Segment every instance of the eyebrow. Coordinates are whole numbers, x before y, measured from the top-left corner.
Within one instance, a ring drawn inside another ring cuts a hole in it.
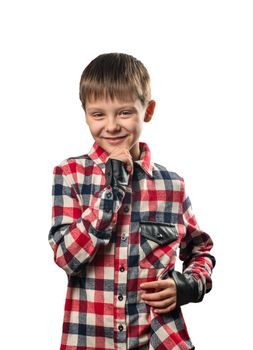
[[[97,106],[91,106],[86,108],[86,111],[90,113],[96,111],[104,112],[105,110],[104,108]],[[134,111],[137,111],[136,107],[132,105],[128,104],[130,105],[123,105],[118,108],[114,109],[118,111],[121,110],[128,110],[130,109]]]

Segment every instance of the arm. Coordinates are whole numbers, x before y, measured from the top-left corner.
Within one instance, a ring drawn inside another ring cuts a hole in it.
[[[144,291],[141,296],[146,303],[154,308],[154,312],[160,314],[165,314],[182,305],[192,302],[198,302],[202,300],[205,293],[209,292],[212,287],[211,274],[212,270],[215,265],[215,258],[209,253],[213,245],[211,238],[204,232],[200,230],[196,221],[195,217],[192,212],[190,200],[185,194],[184,183],[182,180],[183,192],[181,223],[185,224],[185,235],[180,244],[180,258],[183,262],[183,273],[176,271],[169,272],[168,276],[164,279],[151,282],[142,283],[140,286]],[[151,290],[156,290],[153,292],[148,292]]]
[[[182,305],[192,302],[198,302],[202,300],[205,293],[209,292],[212,286],[211,275],[212,269],[215,264],[215,259],[210,253],[213,244],[211,238],[204,232],[199,229],[195,217],[192,212],[189,197],[186,197],[183,186],[182,221],[185,226],[186,233],[180,244],[180,259],[183,260],[183,273],[176,271],[169,272],[168,278],[151,282],[142,283],[140,286],[143,291],[141,297],[146,303],[154,308],[154,312],[160,314],[165,314]],[[149,290],[156,290],[151,292]]]
[[[52,226],[49,233],[49,242],[54,252],[54,256],[55,262],[69,274],[73,274],[78,272],[84,264],[90,262],[94,257],[100,246],[107,245],[110,240],[114,226],[116,225],[118,212],[119,208],[121,207],[129,177],[125,170],[123,162],[115,159],[108,159],[106,166],[106,186],[100,191],[95,193],[91,201],[91,206],[82,212],[74,187],[69,182],[67,176],[64,172],[62,167],[58,166],[54,167],[54,175],[52,191],[53,200],[52,217]]]
[[[172,277],[176,283],[177,293],[177,307],[191,302],[198,302],[202,300],[205,294],[211,290],[212,286],[211,274],[215,264],[215,258],[210,253],[213,243],[209,235],[206,233],[200,230],[192,210],[190,199],[185,195],[184,182],[183,185],[183,192],[182,217],[184,225],[185,225],[186,233],[180,244],[180,258],[183,262],[183,273],[175,271],[172,272]]]

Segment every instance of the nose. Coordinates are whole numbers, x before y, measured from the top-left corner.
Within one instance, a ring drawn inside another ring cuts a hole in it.
[[[118,123],[117,119],[112,117],[110,118],[108,118],[107,121],[106,127],[106,131],[112,133],[116,131],[119,131],[120,129],[120,125]]]

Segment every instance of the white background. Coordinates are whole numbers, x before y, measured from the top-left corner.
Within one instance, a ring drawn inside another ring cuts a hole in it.
[[[152,1],[148,0],[108,1],[10,1],[1,1],[0,10],[1,61],[0,68],[1,162],[1,309],[1,336],[0,345],[2,349],[55,350],[59,348],[67,280],[65,273],[54,264],[52,252],[47,240],[51,222],[51,188],[53,167],[67,157],[80,155],[88,152],[93,142],[86,127],[78,96],[79,79],[84,68],[97,54],[117,51],[131,54],[143,61],[152,76],[153,97],[157,102],[156,113],[151,123],[145,125],[141,140],[149,143],[154,160],[184,177],[199,225],[212,236],[215,244],[213,251],[218,261],[213,274],[214,286],[202,303],[187,305],[183,309],[189,332],[197,350],[230,349],[247,349],[251,348],[252,317],[248,320],[247,315],[252,315],[252,205],[252,137],[253,53],[252,49],[253,15],[251,1]]]

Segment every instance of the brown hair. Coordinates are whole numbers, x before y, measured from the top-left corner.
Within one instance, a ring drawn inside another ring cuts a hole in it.
[[[143,64],[133,56],[121,53],[109,53],[100,55],[90,62],[88,66],[84,70],[81,77],[79,95],[82,105],[85,111],[86,102],[94,99],[105,98],[124,100],[127,98],[134,99],[138,97],[144,106],[151,98],[150,81],[149,73]]]

